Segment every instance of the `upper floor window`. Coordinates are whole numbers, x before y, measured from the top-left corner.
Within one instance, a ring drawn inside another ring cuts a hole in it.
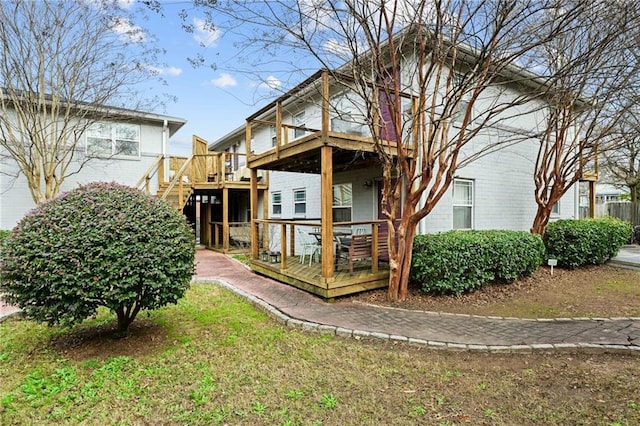
[[[272,195],[272,214],[277,216],[281,215],[282,211],[282,203],[281,192],[273,192]]]
[[[87,130],[86,135],[86,150],[89,155],[104,156],[116,156],[140,157],[140,125],[117,123],[93,123]]]
[[[453,229],[472,229],[473,227],[474,190],[474,180],[459,179],[455,179],[453,183]]]
[[[345,183],[343,184],[337,184],[333,186],[333,222],[350,222],[352,215],[352,183]]]
[[[293,191],[294,199],[294,212],[295,216],[304,216],[306,213],[306,189],[298,189]]]
[[[275,147],[277,142],[276,132],[276,128],[272,126],[271,128],[270,126],[270,135],[272,146],[273,147]]]

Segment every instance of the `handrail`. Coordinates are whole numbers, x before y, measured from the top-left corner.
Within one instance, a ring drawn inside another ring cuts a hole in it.
[[[138,182],[136,183],[135,188],[142,190],[141,186],[144,181],[145,184],[145,190],[148,195],[149,191],[149,181],[151,180],[152,174],[156,173],[161,166],[164,159],[164,155],[159,155],[153,163],[149,167],[145,172]]]
[[[182,177],[187,169],[190,165],[194,157],[192,154],[185,162],[180,169],[175,175],[164,192],[160,198],[166,200],[170,191],[174,188],[177,183],[179,183],[179,189],[180,187],[179,196],[179,203],[183,206],[183,186]]]

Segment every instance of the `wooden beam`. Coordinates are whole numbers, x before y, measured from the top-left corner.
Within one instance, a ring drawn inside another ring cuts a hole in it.
[[[257,260],[259,255],[259,245],[258,224],[256,221],[258,218],[258,200],[257,177],[257,169],[250,169],[250,191],[251,233],[251,256],[253,260]]]
[[[329,146],[323,146],[321,149],[321,238],[322,244],[321,248],[322,278],[331,278],[334,274],[334,264],[335,260],[334,255],[333,232],[333,217],[332,213],[333,203],[333,167],[332,160],[333,148]]]
[[[281,224],[281,270],[286,270],[287,268],[287,225],[285,224]]]
[[[251,122],[247,120],[245,127],[245,139],[246,153],[247,163],[248,161],[249,155],[251,155],[252,151],[252,146],[251,142],[252,136],[252,129]]]
[[[322,119],[321,128],[323,142],[327,142],[326,138],[328,134],[330,125],[329,110],[329,99],[330,95],[329,82],[329,74],[325,69],[322,73],[322,114],[321,121]]]
[[[229,193],[228,195],[229,189],[225,187],[223,190],[223,198],[222,202],[223,218],[223,250],[225,251],[229,250]]]
[[[282,106],[281,102],[277,102],[276,105],[276,145],[275,147],[276,157],[279,157],[279,153],[282,140]]]

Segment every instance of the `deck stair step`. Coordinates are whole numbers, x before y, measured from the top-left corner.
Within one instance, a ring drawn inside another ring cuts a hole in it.
[[[179,189],[176,185],[166,196],[165,199],[168,203],[178,211],[182,211],[193,191],[192,186],[187,186],[183,187],[183,192],[184,196],[183,203],[179,203]],[[168,184],[160,185],[159,189],[156,195],[159,198],[163,196],[168,188]]]

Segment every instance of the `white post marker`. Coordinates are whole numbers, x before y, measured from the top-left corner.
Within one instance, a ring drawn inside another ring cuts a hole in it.
[[[551,274],[553,277],[553,270],[554,266],[557,266],[557,259],[548,259],[548,265],[550,266],[551,270]]]

